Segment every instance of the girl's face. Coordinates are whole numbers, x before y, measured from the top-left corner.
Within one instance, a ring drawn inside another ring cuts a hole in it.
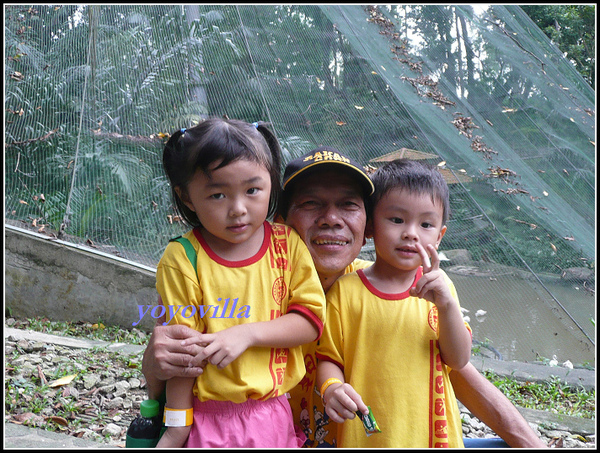
[[[374,209],[373,218],[368,227],[368,233],[373,236],[379,264],[385,264],[393,269],[404,271],[412,271],[418,268],[422,263],[415,244],[419,243],[426,249],[428,244],[431,244],[437,249],[446,231],[446,226],[442,224],[443,214],[442,202],[434,203],[430,194],[412,193],[406,190],[395,188],[381,198]]]
[[[212,171],[221,162],[215,162],[211,167],[211,177],[198,170],[184,192],[176,187],[176,192],[189,209],[195,212],[203,227],[202,232],[204,238],[216,254],[229,260],[249,258],[261,248],[263,236],[263,225],[268,213],[271,188],[270,174],[264,166],[248,160],[237,160],[221,168]]]

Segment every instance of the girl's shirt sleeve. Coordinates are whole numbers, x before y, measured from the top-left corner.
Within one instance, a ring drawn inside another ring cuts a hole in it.
[[[293,229],[289,229],[289,240],[291,259],[293,260],[290,278],[289,289],[289,296],[287,312],[296,312],[302,314],[312,322],[318,330],[318,339],[322,334],[326,311],[325,310],[325,295],[311,256],[305,244],[297,233]]]
[[[197,307],[202,305],[202,298],[197,275],[185,252],[183,246],[176,242],[170,242],[167,246],[157,268],[156,279],[156,288],[165,307],[166,324],[182,324],[204,333],[205,327],[202,319],[198,314],[197,310],[185,309],[189,306]]]

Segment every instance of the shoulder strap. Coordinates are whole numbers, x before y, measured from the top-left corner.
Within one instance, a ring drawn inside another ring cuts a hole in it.
[[[184,248],[186,255],[193,267],[197,276],[197,255],[195,250],[190,241],[186,238],[180,236],[169,241],[174,241],[179,242]]]

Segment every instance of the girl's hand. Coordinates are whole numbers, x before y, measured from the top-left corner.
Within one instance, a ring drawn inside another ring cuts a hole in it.
[[[411,296],[415,296],[426,300],[435,304],[440,309],[444,308],[454,300],[439,268],[440,258],[434,246],[430,244],[427,245],[427,251],[423,247],[419,242],[416,246],[421,257],[423,269],[423,276],[417,282],[415,287],[410,289]],[[431,255],[431,261],[427,252]]]
[[[222,369],[228,365],[243,353],[246,349],[252,345],[252,335],[251,324],[240,324],[212,334],[203,334],[201,340],[205,347],[203,353],[204,357],[212,364],[217,366],[217,368]]]
[[[363,402],[361,397],[349,383],[342,384],[332,384],[327,388],[323,397],[326,402],[325,411],[334,422],[338,423],[342,423],[347,419],[353,419],[357,410],[366,415],[369,413],[368,408]]]

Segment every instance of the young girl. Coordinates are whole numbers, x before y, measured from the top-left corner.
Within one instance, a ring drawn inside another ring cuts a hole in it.
[[[237,120],[211,118],[194,127],[175,132],[164,147],[163,164],[171,185],[177,208],[184,220],[194,228],[182,237],[190,241],[194,253],[189,253],[180,242],[170,241],[157,268],[157,289],[167,310],[175,322],[187,325],[203,333],[201,341],[208,364],[199,378],[173,378],[166,383],[165,423],[168,427],[157,447],[298,447],[304,442],[295,435],[290,407],[284,395],[304,377],[305,369],[300,345],[317,340],[322,332],[325,306],[325,298],[310,255],[304,243],[291,228],[266,221],[275,211],[280,184],[280,149],[275,137],[263,123],[250,124]]]

